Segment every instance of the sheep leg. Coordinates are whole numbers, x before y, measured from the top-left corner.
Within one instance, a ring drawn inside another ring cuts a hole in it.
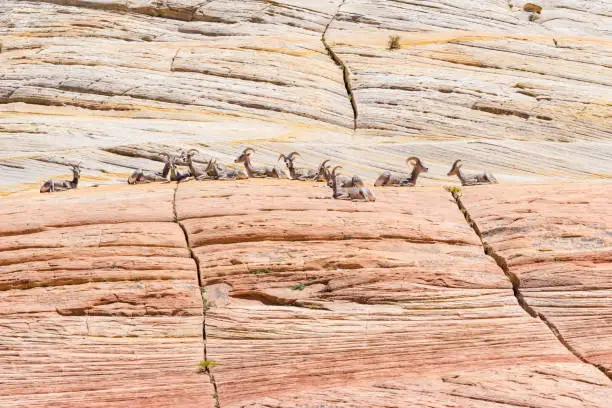
[[[333,196],[334,199],[347,200],[351,199],[350,195],[346,193],[337,192],[339,193],[335,193]]]

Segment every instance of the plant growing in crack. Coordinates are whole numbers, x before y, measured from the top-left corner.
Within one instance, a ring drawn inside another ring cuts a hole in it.
[[[402,49],[401,48],[401,46],[400,41],[401,37],[397,35],[391,35],[390,37],[389,35],[388,48],[390,50]]]
[[[307,286],[303,283],[299,283],[291,287],[292,290],[297,290],[301,291],[305,289],[306,287]]]
[[[249,274],[259,275],[262,274],[268,274],[273,272],[272,270],[268,269],[257,269],[259,270],[250,271]]]
[[[460,187],[454,186],[445,186],[444,189],[454,195],[456,195],[459,197],[463,196],[462,195],[462,191]]]
[[[206,310],[207,312],[210,308],[210,306],[207,300],[206,295],[206,288],[202,287],[200,288],[203,305],[203,313],[206,314]]]
[[[212,368],[218,365],[216,361],[212,360],[202,360],[198,365],[198,373],[205,373],[211,369],[209,368]]]

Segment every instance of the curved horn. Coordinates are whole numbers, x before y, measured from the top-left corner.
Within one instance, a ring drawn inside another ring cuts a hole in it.
[[[200,152],[196,149],[190,149],[187,151],[187,155],[193,154],[197,154]]]
[[[298,156],[302,157],[301,156],[298,152],[294,151],[295,152],[291,152],[289,155],[289,158],[292,159],[293,159],[294,156]]]
[[[282,158],[283,160],[287,158],[284,154],[280,154],[278,160],[279,162]]]
[[[410,158],[406,159],[406,163],[410,164],[410,161],[414,161],[419,164],[422,164],[420,159],[418,157],[414,157],[414,156],[412,157],[408,157]]]
[[[250,151],[252,152],[256,152],[254,151],[256,150],[250,147],[248,147],[243,150],[243,154],[245,154]]]
[[[331,174],[333,179],[333,177],[335,177],[337,169],[341,169],[343,167],[341,166],[335,166],[332,170]]]
[[[330,160],[331,162],[331,159],[327,159],[321,163],[320,167],[326,167],[327,164]]]
[[[452,166],[453,169],[459,165],[460,165],[460,162],[462,165],[462,160],[459,159],[455,161]]]

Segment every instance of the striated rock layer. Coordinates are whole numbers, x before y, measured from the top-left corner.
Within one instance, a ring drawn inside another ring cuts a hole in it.
[[[196,406],[201,407],[365,407],[413,406],[498,407],[606,407],[612,399],[610,327],[610,178],[612,174],[612,24],[610,2],[410,0],[171,0],[0,0],[0,197],[0,217],[0,407]],[[196,182],[117,188],[134,169],[161,170],[160,153],[195,147],[198,166],[214,158],[227,165],[247,146],[255,147],[254,164],[278,165],[278,154],[299,151],[298,167],[315,167],[328,158],[371,184],[382,171],[407,171],[405,158],[418,155],[430,170],[419,179],[419,188],[376,189],[376,203],[336,202],[321,184],[263,180],[218,183]],[[463,158],[465,170],[491,170],[503,185],[463,189],[458,203],[440,186],[458,181],[445,176],[454,160]],[[50,195],[32,193],[44,180],[70,178],[64,164],[82,161],[80,190]],[[390,36],[397,36],[398,49],[389,49]],[[475,224],[466,223],[461,205]],[[209,370],[196,372],[203,359]]]
[[[282,180],[248,180],[239,182],[195,182],[100,188],[47,195],[27,193],[4,199],[0,215],[0,323],[3,328],[0,352],[0,405],[10,407],[194,406],[265,407],[459,406],[604,407],[612,396],[612,381],[594,365],[607,365],[605,301],[588,297],[606,288],[602,278],[609,260],[583,253],[582,266],[602,273],[582,278],[585,285],[541,291],[534,283],[532,292],[520,292],[543,317],[534,319],[516,300],[513,284],[493,258],[484,254],[481,242],[447,191],[441,188],[381,188],[374,203],[331,200],[329,188],[320,184]],[[535,187],[521,190],[523,195],[541,194],[547,202],[592,203],[593,215],[607,220],[610,210],[598,183],[588,187]],[[466,194],[494,204],[506,186],[466,189]],[[600,305],[588,312],[593,320],[573,321],[586,315],[554,302],[572,297],[582,289],[575,305]],[[604,224],[583,223],[581,237],[591,239],[595,231],[607,231]],[[538,212],[518,212],[535,225],[551,221]],[[208,373],[198,373],[198,363],[207,359]],[[571,279],[570,264],[565,264],[564,281]],[[525,265],[533,264],[529,252],[524,252]],[[548,276],[533,274],[536,283]],[[610,247],[603,236],[599,247]]]
[[[610,6],[606,1],[573,2],[545,1],[539,11],[521,1],[497,0],[477,3],[461,1],[355,0],[208,1],[190,0],[3,0],[0,17],[0,194],[32,189],[50,177],[63,177],[65,163],[83,161],[83,185],[123,182],[132,169],[160,170],[146,153],[188,148],[200,148],[203,161],[213,156],[226,163],[235,158],[237,151],[251,144],[262,152],[258,160],[275,163],[279,152],[301,150],[304,164],[315,166],[328,157],[372,180],[383,170],[405,170],[405,157],[419,155],[432,170],[423,180],[434,183],[443,181],[452,161],[461,157],[469,168],[486,167],[504,181],[546,181],[611,178],[610,114],[612,101]],[[389,36],[398,35],[401,49],[388,50]]]
[[[275,181],[255,183],[251,181],[233,184],[189,183],[179,186],[176,204],[178,219],[185,228],[200,269],[200,280],[207,293],[206,332],[207,357],[219,363],[213,370],[221,406],[289,407],[294,406],[427,406],[451,403],[461,406],[489,406],[496,403],[506,406],[601,406],[612,391],[610,380],[593,366],[581,362],[555,336],[543,321],[531,317],[518,304],[510,281],[492,259],[484,254],[478,237],[469,226],[447,192],[442,189],[387,189],[379,192],[376,203],[357,203],[329,200],[323,187],[315,188]],[[569,387],[576,400],[551,390],[555,387]],[[598,379],[584,389],[581,377]]]
[[[517,286],[529,307],[542,316],[577,355],[600,368],[612,377],[612,303],[612,283],[609,278],[612,271],[612,219],[609,214],[612,203],[612,189],[606,184],[577,185],[571,184],[563,186],[495,187],[470,190],[462,200],[481,231],[482,236],[509,272],[515,277]]]
[[[0,214],[0,404],[4,407],[125,407],[126,403],[152,407],[167,406],[214,407],[213,389],[207,377],[196,373],[198,362],[203,359],[202,306],[195,262],[190,257],[182,230],[173,220],[173,186],[156,186],[126,190],[76,191],[58,195],[28,196],[18,199],[4,199]]]

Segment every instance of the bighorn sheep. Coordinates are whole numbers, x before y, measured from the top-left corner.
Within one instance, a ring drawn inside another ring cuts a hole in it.
[[[338,180],[336,175],[336,171],[342,167],[340,166],[335,166],[331,173],[330,185],[333,191],[333,199],[356,200],[375,201],[375,197],[372,191],[364,186],[346,187],[341,187]]]
[[[375,182],[374,186],[415,186],[419,175],[422,173],[428,172],[428,168],[424,166],[419,158],[415,157],[411,157],[406,160],[407,165],[413,164],[413,168],[410,177],[406,177],[405,175],[387,171],[381,174]]]
[[[187,164],[190,170],[192,177],[199,180],[210,179],[210,175],[207,170],[203,170],[200,168],[194,165],[193,160],[193,155],[200,153],[195,149],[191,149],[185,153],[183,159]],[[210,161],[208,166],[210,168]]]
[[[286,165],[289,170],[291,178],[295,180],[306,181],[311,180],[320,181],[319,178],[320,168],[319,170],[303,168],[294,168],[294,161],[296,156],[300,156],[299,152],[293,152],[287,155],[281,154],[278,160],[283,159]]]
[[[179,182],[191,177],[191,171],[180,171],[176,169],[178,160],[180,156],[177,155],[173,155],[169,157],[168,161],[169,165],[169,172],[167,176],[168,181],[175,181]]]
[[[168,180],[168,176],[170,169],[170,157],[179,157],[183,158],[185,152],[181,150],[173,155],[166,153],[161,153],[159,154],[162,158],[165,164],[161,172],[157,172],[145,171],[141,169],[134,171],[128,178],[128,184],[144,184],[154,182],[160,182]]]
[[[329,167],[330,169],[331,165],[327,163],[331,160],[329,159],[324,160],[319,167],[316,177],[316,181],[323,181],[327,182],[329,180],[330,174]]]
[[[327,164],[330,160],[328,159],[320,164],[317,176],[317,181],[325,181],[328,186],[332,187],[332,183],[331,170],[330,172],[331,165]],[[336,178],[338,180],[340,187],[360,187],[364,186],[364,183],[360,176],[354,175],[351,177],[338,175]]]
[[[220,180],[238,180],[249,179],[248,174],[244,170],[229,168],[222,166],[217,163],[216,159],[211,159],[208,166],[206,171],[208,175],[215,179]]]
[[[69,166],[71,167],[73,175],[73,179],[60,181],[49,180],[43,183],[40,188],[40,193],[55,192],[64,191],[72,189],[76,189],[80,178],[81,169],[80,168],[80,163],[78,164],[70,164]]]
[[[247,173],[249,177],[254,178],[264,178],[268,177],[275,178],[289,178],[283,170],[278,167],[267,166],[261,167],[254,167],[251,162],[251,153],[256,151],[252,148],[246,148],[241,154],[234,162],[237,163],[244,163],[245,168]]]
[[[205,170],[197,167],[193,163],[193,156],[199,152],[195,149],[191,149],[185,153],[185,158],[184,158],[187,163],[194,178],[198,180],[215,179],[231,180],[242,179],[248,179],[248,176],[244,170],[239,170],[228,168],[217,163],[216,159],[211,158]]]
[[[329,160],[325,160],[321,165],[319,170],[322,174],[324,179],[329,187],[332,187],[332,182],[338,182],[340,187],[363,187],[364,183],[360,176],[354,175],[351,177],[337,175],[339,176],[332,177],[329,168],[332,166],[327,166],[326,163]]]
[[[466,174],[461,170],[462,162],[461,160],[456,160],[447,175],[450,176],[457,175],[461,182],[463,186],[467,186],[485,184],[497,184],[498,182],[492,174],[487,172],[470,174]]]
[[[160,155],[163,159],[165,164],[161,172],[157,172],[145,171],[141,169],[135,171],[129,176],[127,180],[128,184],[142,184],[154,182],[158,182],[167,180],[167,176],[169,172],[170,168],[169,159],[169,154],[165,153],[161,153]]]

